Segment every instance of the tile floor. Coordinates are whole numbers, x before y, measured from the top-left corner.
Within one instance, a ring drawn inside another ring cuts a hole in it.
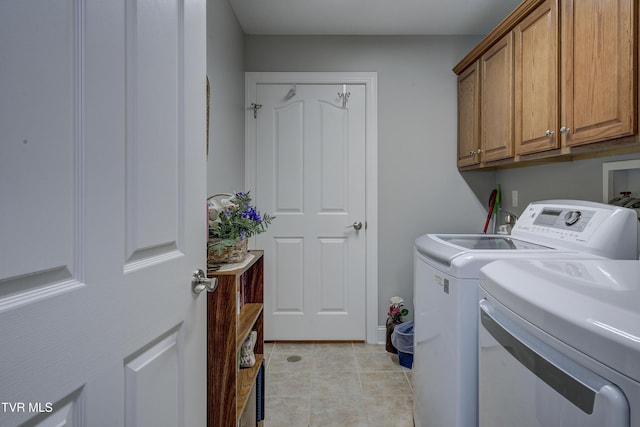
[[[385,346],[357,343],[265,343],[266,375],[265,406],[265,427],[413,427],[412,404],[411,370],[399,365],[397,356],[385,351]]]

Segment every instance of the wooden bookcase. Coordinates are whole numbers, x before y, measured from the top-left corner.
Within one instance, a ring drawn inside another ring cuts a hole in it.
[[[263,312],[263,270],[264,266],[263,251],[250,251],[254,258],[244,267],[227,271],[212,271],[208,273],[208,278],[217,278],[218,284],[216,291],[208,294],[207,307],[207,410],[208,427],[232,427],[241,425],[239,420],[251,420],[247,425],[260,425],[254,399],[261,398],[256,395],[258,375],[265,375],[262,368],[264,357]],[[239,368],[239,353],[242,344],[252,330],[257,331],[257,340],[254,350],[256,358],[255,366],[251,368]],[[262,381],[262,396],[264,396],[264,381]]]

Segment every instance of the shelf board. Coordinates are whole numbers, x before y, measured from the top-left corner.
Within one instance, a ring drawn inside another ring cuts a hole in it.
[[[236,352],[239,351],[241,346],[253,328],[263,309],[263,303],[247,303],[242,308],[240,312],[237,332],[236,341]]]
[[[208,277],[223,276],[237,276],[242,274],[247,271],[263,256],[264,252],[263,250],[252,250],[247,251],[254,256],[251,260],[244,265],[246,261],[242,261],[238,263],[230,263],[232,264],[236,264],[239,266],[237,268],[226,270],[221,271],[218,269],[212,268],[212,266],[208,266]],[[222,264],[222,267],[228,266],[231,264]],[[219,265],[216,267],[220,267]]]
[[[261,354],[255,354],[256,361],[254,366],[250,368],[240,368],[237,375],[237,398],[236,402],[237,408],[237,419],[240,419],[241,416],[251,395],[251,391],[254,385],[261,366],[263,362],[264,356]]]

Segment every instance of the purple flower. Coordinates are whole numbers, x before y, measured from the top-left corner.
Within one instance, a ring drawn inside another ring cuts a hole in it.
[[[251,220],[256,222],[260,222],[261,220],[260,214],[252,207],[250,207],[250,208],[242,213],[242,218],[247,218]]]

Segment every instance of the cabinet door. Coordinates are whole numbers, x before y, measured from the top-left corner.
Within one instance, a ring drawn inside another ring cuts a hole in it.
[[[562,56],[563,64],[562,87],[562,104],[564,108],[560,124],[570,130],[562,134],[568,147],[623,136],[636,134],[637,129],[636,79],[637,73],[636,39],[637,0],[610,0],[588,1],[566,0],[562,11]]]
[[[558,138],[555,133],[558,126],[558,68],[557,5],[555,0],[547,0],[538,7],[515,27],[515,75],[516,87],[515,92],[516,106],[515,110],[516,134],[516,154],[526,154],[559,148]]]
[[[480,89],[479,64],[477,61],[458,76],[458,158],[457,163],[458,167],[471,166],[479,163],[478,159],[479,137],[480,97]]]
[[[497,43],[486,53],[481,57],[481,116],[480,125],[481,133],[480,146],[482,150],[481,155],[482,161],[485,162],[512,157],[514,144],[514,77],[513,54],[513,33],[508,33],[502,40]]]

